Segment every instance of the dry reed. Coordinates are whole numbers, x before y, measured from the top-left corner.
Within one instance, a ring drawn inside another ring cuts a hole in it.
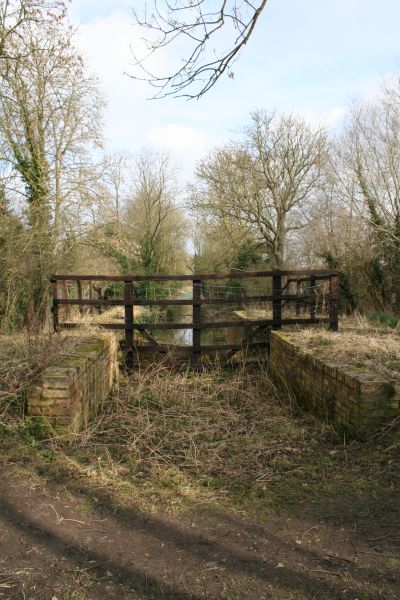
[[[324,327],[307,328],[291,331],[289,335],[307,352],[311,353],[330,363],[335,363],[352,367],[369,369],[379,372],[400,384],[400,331],[380,325],[373,326],[364,316],[355,315],[350,318],[341,318],[339,333],[327,331]]]
[[[11,336],[0,335],[0,419],[3,423],[6,417],[18,418],[24,416],[24,403],[26,391],[43,370],[54,361],[73,354],[75,348],[87,337],[95,334],[95,329],[86,327],[67,335],[56,334],[50,330],[42,332],[41,334],[21,333]]]
[[[302,427],[302,418],[293,419],[290,407],[282,403],[268,377],[264,363],[252,360],[243,361],[242,368],[228,372],[217,367],[201,372],[194,372],[189,369],[178,371],[170,369],[166,361],[148,366],[133,376],[122,376],[111,400],[98,418],[76,437],[72,449],[59,442],[68,459],[77,451],[87,458],[78,467],[87,475],[99,476],[99,464],[102,481],[109,483],[131,480],[137,476],[178,477],[194,477],[206,485],[224,485],[246,487],[257,482],[261,485],[275,478],[278,468],[276,462],[297,455],[312,431]],[[315,429],[324,430],[324,426],[320,424]]]

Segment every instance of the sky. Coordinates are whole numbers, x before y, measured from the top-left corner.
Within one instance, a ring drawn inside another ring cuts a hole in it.
[[[206,156],[213,148],[233,140],[249,122],[251,112],[258,109],[292,112],[302,115],[312,123],[333,130],[340,128],[346,109],[353,100],[373,97],[384,79],[400,73],[400,45],[398,31],[400,20],[400,0],[269,0],[248,43],[233,68],[235,78],[223,77],[202,99],[188,101],[183,98],[154,100],[149,99],[154,92],[147,83],[134,80],[125,74],[133,71],[133,54],[143,51],[143,32],[133,23],[132,7],[140,11],[145,6],[145,0],[72,0],[70,7],[71,20],[79,27],[79,46],[86,59],[89,71],[97,75],[107,102],[105,117],[105,149],[111,152],[123,151],[137,153],[146,148],[169,153],[173,164],[179,169],[181,182],[189,179],[197,161]],[[179,58],[168,48],[155,57],[151,66],[166,74]]]

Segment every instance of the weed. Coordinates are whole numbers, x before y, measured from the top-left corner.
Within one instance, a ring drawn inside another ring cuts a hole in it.
[[[129,377],[124,375],[102,413],[70,442],[48,438],[35,422],[28,419],[25,425],[14,428],[4,425],[7,435],[3,436],[4,458],[28,474],[39,473],[51,490],[51,479],[63,484],[63,490],[85,491],[79,501],[80,521],[101,518],[125,509],[149,515],[179,515],[179,524],[200,522],[203,514],[207,526],[221,522],[221,513],[228,522],[241,519],[242,526],[270,522],[274,535],[282,536],[289,545],[299,538],[307,551],[307,532],[332,522],[333,535],[327,550],[331,550],[337,536],[365,530],[368,537],[386,540],[388,523],[395,539],[399,519],[397,486],[399,434],[393,427],[384,439],[371,440],[368,444],[348,443],[344,451],[342,442],[331,428],[290,408],[269,381],[263,362],[252,356],[238,369],[228,373],[216,366],[204,372],[170,370],[165,363],[146,365]],[[253,582],[228,571],[220,574],[221,600],[243,598]],[[67,583],[56,595],[62,600],[85,600],[92,597],[94,584],[89,574],[76,576],[77,591]],[[350,562],[346,563],[346,587],[357,589],[350,597],[368,600],[384,596],[374,596],[377,582],[350,580]],[[368,354],[371,358],[387,350],[396,362],[396,332],[387,331],[387,349],[377,330],[376,339],[369,343]],[[307,592],[283,589],[275,582],[265,585],[264,597],[289,600],[305,600]],[[314,577],[317,544],[308,564],[284,565]],[[323,577],[328,578],[333,563],[326,561],[324,553]],[[387,561],[390,576],[400,562],[394,558]],[[352,333],[342,332],[345,349],[349,347]],[[28,382],[31,367],[24,365],[23,380]],[[333,596],[320,592],[316,581],[316,597],[323,599]],[[339,546],[338,554],[347,556],[348,546]],[[383,533],[376,529],[379,520],[385,523]],[[273,520],[279,517],[279,529],[274,529]],[[118,597],[133,598],[130,590]],[[0,582],[6,579],[0,568]],[[320,344],[321,352],[330,345]],[[357,564],[356,577],[362,571]],[[359,545],[361,565],[363,556]],[[379,553],[379,561],[386,561]],[[144,597],[153,597],[150,591]]]
[[[384,325],[392,329],[396,329],[399,323],[399,318],[389,314],[381,312],[374,312],[367,315],[368,320],[373,323],[377,323],[381,325]]]
[[[375,321],[375,326],[372,326],[370,321],[363,317],[359,316],[355,318],[342,318],[339,332],[331,332],[319,327],[291,331],[288,335],[307,352],[317,356],[333,365],[341,366],[346,365],[349,369],[364,371],[371,370],[380,373],[389,379],[400,383],[400,335],[398,329],[394,330],[382,325],[382,321]]]
[[[46,461],[50,462],[54,462],[56,459],[56,454],[53,450],[49,449],[44,449],[41,454]]]
[[[48,435],[48,430],[42,422],[27,417],[21,430],[22,436],[28,444],[32,447],[36,447],[38,440],[46,438]]]

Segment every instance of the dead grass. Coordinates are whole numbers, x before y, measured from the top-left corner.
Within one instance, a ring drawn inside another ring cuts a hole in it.
[[[156,364],[145,365],[131,376],[121,375],[120,382],[99,416],[71,442],[62,438],[35,440],[35,451],[42,452],[45,461],[57,460],[97,485],[111,487],[117,492],[141,494],[147,498],[164,490],[171,500],[174,496],[231,498],[235,502],[252,497],[255,505],[262,496],[267,503],[282,502],[282,498],[295,499],[310,492],[311,482],[304,488],[302,481],[305,476],[318,487],[321,482],[321,474],[330,471],[331,452],[342,442],[332,429],[308,415],[303,415],[285,398],[279,397],[267,374],[265,362],[253,356],[243,361],[241,368],[226,372],[217,363],[200,372],[170,369],[169,357]],[[399,354],[397,334],[390,330],[383,332],[382,328],[375,328],[374,337],[370,337],[371,328],[349,323],[342,325],[342,330],[338,335],[318,328],[289,333],[299,338],[304,346],[342,364],[354,359],[354,349],[376,368],[378,363],[387,369],[387,355],[395,361]],[[76,339],[62,341],[56,336],[50,340],[24,340],[23,346],[8,355],[8,366],[1,369],[2,384],[8,392],[2,405],[3,422],[15,413],[10,405],[30,382],[35,369],[44,367],[57,351],[59,356],[71,350]],[[12,395],[12,380],[17,380],[19,388]],[[348,449],[345,445],[343,455],[347,461]],[[395,435],[388,443],[398,444]],[[311,454],[315,455],[315,464],[309,461]],[[325,448],[320,454],[314,448]],[[323,484],[329,486],[329,476]]]
[[[24,407],[26,391],[40,373],[55,360],[71,355],[79,344],[89,336],[100,335],[93,327],[86,327],[75,330],[67,335],[57,334],[49,330],[39,334],[22,333],[11,336],[0,335],[0,423],[10,425],[24,416]]]
[[[51,438],[24,419],[23,395],[35,375],[53,359],[72,351],[85,333],[77,333],[67,339],[56,336],[37,338],[21,338],[10,343],[7,352],[2,345],[1,389],[7,393],[2,397],[0,424],[5,426],[3,442],[11,461],[31,461],[31,456],[73,473],[94,485],[112,489],[119,499],[135,497],[146,510],[155,510],[161,506],[174,513],[182,503],[201,501],[244,505],[250,502],[256,509],[262,496],[274,504],[275,499],[269,492],[281,479],[282,469],[288,474],[297,472],[301,458],[317,435],[326,440],[336,440],[335,432],[309,416],[304,416],[278,395],[267,374],[265,359],[256,356],[244,357],[241,367],[227,371],[217,363],[209,363],[204,371],[171,369],[170,357],[156,364],[147,364],[130,376],[122,374],[110,400],[104,405],[101,414],[73,439]],[[20,442],[9,436],[12,432],[21,437]]]
[[[86,430],[77,435],[72,444],[59,439],[51,442],[54,454],[66,461],[71,468],[97,484],[113,488],[119,493],[134,491],[136,497],[140,494],[145,502],[155,494],[169,505],[179,503],[179,497],[240,501],[264,495],[269,484],[278,480],[282,469],[296,469],[296,462],[315,434],[329,439],[336,436],[332,430],[311,418],[298,415],[294,419],[292,407],[280,399],[267,375],[265,363],[255,359],[245,361],[240,369],[228,373],[218,366],[199,373],[190,370],[174,371],[169,368],[166,363],[148,365],[132,377],[123,376],[110,402]]]
[[[341,318],[339,333],[327,331],[326,327],[317,327],[307,328],[290,331],[290,335],[306,352],[310,352],[330,363],[374,370],[400,383],[400,330],[378,325],[374,326],[364,317],[359,315],[349,318]]]
[[[195,374],[188,370],[181,372],[171,372],[167,367],[151,365],[135,379],[124,378],[116,395],[113,408],[109,415],[111,428],[103,420],[103,441],[108,444],[117,438],[124,442],[125,449],[140,469],[161,469],[175,465],[192,473],[229,478],[238,474],[238,468],[246,476],[246,464],[252,463],[252,477],[263,480],[267,475],[264,468],[266,455],[270,458],[286,444],[279,437],[279,421],[283,419],[280,405],[265,371],[257,366],[252,370],[244,368],[237,372],[228,375],[218,369]],[[277,431],[274,441],[270,440],[266,449],[263,433],[274,420]],[[272,405],[266,414],[264,400],[272,394],[277,402],[276,407]],[[246,448],[246,460],[241,462],[237,446]]]
[[[341,439],[331,429],[309,416],[303,415],[279,396],[268,378],[264,362],[249,356],[240,369],[227,372],[217,364],[203,372],[171,370],[167,362],[144,366],[131,377],[124,376],[101,414],[70,443],[62,439],[33,439],[25,435],[27,429],[18,429],[23,434],[0,438],[3,460],[21,470],[21,476],[39,486],[45,481],[50,490],[53,478],[67,494],[79,491],[83,512],[74,514],[77,519],[86,520],[85,512],[94,514],[100,506],[110,514],[126,508],[142,509],[145,515],[171,513],[179,516],[179,523],[189,528],[207,508],[203,521],[212,528],[219,518],[233,521],[250,516],[263,524],[272,520],[275,513],[283,516],[275,533],[293,546],[299,542],[305,546],[311,562],[307,567],[314,570],[316,551],[321,544],[319,527],[332,522],[329,532],[333,537],[361,531],[374,542],[365,555],[355,549],[355,562],[366,557],[398,556],[398,478],[400,457],[398,428],[391,430],[390,438],[362,444]],[[34,369],[47,364],[57,351],[62,357],[68,349],[57,339],[24,342],[5,356],[9,368],[0,367],[4,384],[13,373],[21,389],[28,383]],[[348,546],[328,545],[323,554],[324,577],[337,577],[337,556],[344,556],[341,567],[351,564]],[[17,575],[0,562],[0,596],[16,581]],[[271,598],[306,598],[307,592],[288,592],[271,583]],[[237,592],[222,594],[221,598],[244,598],[251,579],[237,583]],[[312,344],[314,337],[336,335],[316,329],[304,331]],[[82,598],[91,597],[94,583],[82,586]],[[354,335],[357,327],[344,326],[339,336]],[[311,546],[305,544],[309,531],[319,537]],[[234,574],[228,571],[226,582],[235,587]],[[357,575],[366,576],[357,565],[354,586],[359,586]],[[277,560],[286,564],[287,548]],[[382,337],[382,350],[387,349],[382,328],[378,328]],[[326,345],[315,342],[319,355]],[[351,355],[350,338],[343,344]],[[360,591],[358,598],[376,597]],[[11,407],[2,419],[12,418]],[[396,598],[389,593],[378,597]],[[293,568],[303,572],[296,562]],[[349,579],[342,586],[350,586]],[[381,521],[383,529],[376,528]]]

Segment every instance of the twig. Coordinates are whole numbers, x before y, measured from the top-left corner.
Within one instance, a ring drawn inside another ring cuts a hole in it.
[[[110,560],[107,560],[85,568],[77,568],[76,571],[81,572],[85,572],[92,569],[96,568],[110,562],[112,562],[112,559],[108,559]]]
[[[391,532],[387,534],[379,537],[373,538],[368,538],[368,541],[372,542],[373,541],[378,541],[386,538],[392,535],[392,532]]]

